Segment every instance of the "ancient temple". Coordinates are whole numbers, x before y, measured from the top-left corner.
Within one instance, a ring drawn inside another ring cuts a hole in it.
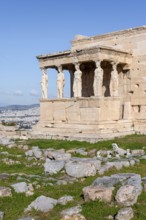
[[[37,56],[42,72],[42,78],[41,82],[42,88],[42,97],[40,101],[40,121],[37,127],[38,132],[43,133],[46,137],[55,138],[81,139],[82,140],[94,139],[94,140],[133,133],[137,132],[144,133],[146,126],[146,26],[141,27],[90,37],[77,35],[72,42],[71,50],[50,54]],[[50,68],[54,68],[57,72],[57,77],[56,81],[58,90],[58,99],[48,99],[49,88],[47,88],[49,71]],[[67,70],[70,77],[70,98],[63,98],[65,80],[63,70]]]

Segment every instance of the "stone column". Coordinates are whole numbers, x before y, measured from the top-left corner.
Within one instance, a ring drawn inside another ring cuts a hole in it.
[[[79,63],[76,63],[75,65],[74,80],[73,85],[73,89],[74,97],[81,97],[82,95],[82,72],[81,72]]]
[[[42,70],[42,74],[41,85],[42,95],[42,99],[47,99],[48,97],[48,80],[47,69],[45,68],[40,69]]]
[[[117,68],[117,63],[113,62],[111,62],[112,66],[111,76],[110,87],[110,93],[112,97],[114,97],[118,96],[118,95],[119,91],[118,93],[119,87],[119,82]]]
[[[58,67],[57,82],[58,97],[59,98],[63,98],[64,90],[64,86],[65,82],[64,75],[62,71],[62,67],[60,64]]]
[[[94,96],[101,97],[102,97],[102,92],[103,78],[103,68],[102,70],[100,63],[101,65],[101,61],[95,61],[96,67],[95,71],[94,72],[94,80],[93,84]]]

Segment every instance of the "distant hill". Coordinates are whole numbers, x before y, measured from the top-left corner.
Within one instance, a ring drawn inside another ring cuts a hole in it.
[[[41,106],[38,104],[33,104],[31,105],[11,105],[3,107],[0,107],[0,110],[19,110],[17,111],[21,110],[19,111],[23,110],[26,110],[32,108]]]

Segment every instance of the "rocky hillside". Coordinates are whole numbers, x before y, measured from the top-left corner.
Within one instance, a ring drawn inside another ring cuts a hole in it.
[[[45,220],[49,219],[54,220],[63,220],[67,219],[72,220],[90,220],[105,219],[128,220],[132,219],[137,220],[142,220],[146,219],[145,209],[146,193],[146,173],[145,169],[146,163],[145,146],[146,136],[129,136],[124,138],[101,142],[94,144],[90,144],[86,142],[73,142],[49,140],[19,140],[15,141],[3,136],[0,141],[0,219],[9,220]]]

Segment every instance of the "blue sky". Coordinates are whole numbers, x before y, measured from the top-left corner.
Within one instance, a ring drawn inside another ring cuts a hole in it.
[[[140,26],[146,25],[146,0],[0,0],[0,105],[19,104],[27,104],[38,103],[41,95],[40,81],[41,75],[41,71],[36,57],[37,55],[51,53],[65,50],[71,48],[71,41],[76,34],[91,36],[115,31]],[[56,71],[48,69],[49,84],[48,91],[50,98],[56,96]],[[69,75],[65,72],[66,81],[65,92],[65,96],[67,97],[69,93]]]

